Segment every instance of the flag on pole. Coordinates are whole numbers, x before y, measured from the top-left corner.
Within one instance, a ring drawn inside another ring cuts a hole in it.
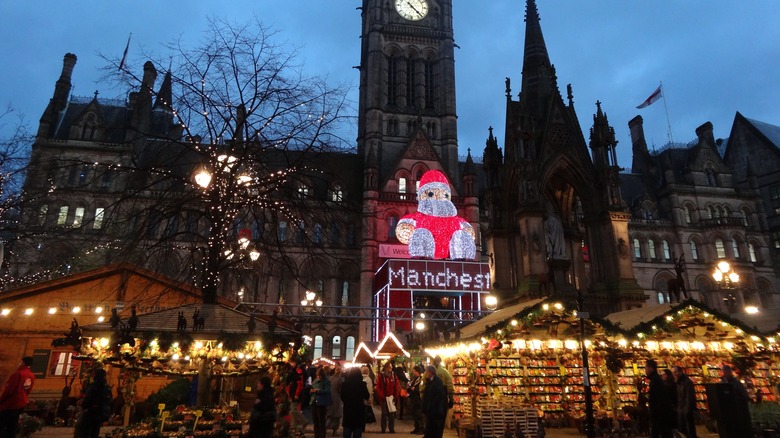
[[[121,70],[123,69],[127,56],[129,48],[130,41],[132,34],[131,32],[128,38],[127,43],[123,53],[123,55],[120,63],[118,69]]]
[[[636,107],[637,109],[641,109],[646,107],[652,104],[658,100],[662,97],[662,89],[660,84],[659,86],[646,100]]]

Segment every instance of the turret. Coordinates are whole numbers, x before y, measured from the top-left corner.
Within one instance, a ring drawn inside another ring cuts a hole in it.
[[[468,150],[466,161],[464,167],[462,181],[463,179],[463,197],[477,197],[477,181],[476,170],[474,162],[470,152],[470,147]]]
[[[43,114],[40,120],[39,127],[37,135],[42,137],[53,135],[54,131],[61,120],[67,107],[69,96],[72,86],[71,81],[73,70],[77,61],[76,55],[68,52],[64,57],[63,62],[63,66],[60,78],[56,82],[53,96]]]
[[[157,76],[157,72],[152,62],[148,60],[144,65],[144,71],[140,88],[132,106],[132,114],[130,120],[130,128],[127,134],[127,140],[131,141],[149,133],[151,117],[153,88]]]
[[[608,119],[606,113],[602,112],[601,102],[597,101],[596,104],[597,108],[597,112],[593,117],[594,122],[593,126],[590,130],[590,146],[593,152],[593,158],[595,169],[606,169],[610,167],[617,166],[617,162],[615,149],[617,144],[615,136],[614,128],[609,125]]]
[[[499,170],[503,161],[501,150],[499,149],[497,140],[493,135],[493,129],[491,125],[489,128],[489,136],[486,142],[486,146],[483,153],[483,168],[486,174],[488,188],[495,188],[500,184],[499,177]]]
[[[632,166],[632,173],[647,175],[650,163],[649,164],[650,155],[647,146],[643,129],[643,118],[639,115],[628,122],[632,143],[632,151],[633,155]]]

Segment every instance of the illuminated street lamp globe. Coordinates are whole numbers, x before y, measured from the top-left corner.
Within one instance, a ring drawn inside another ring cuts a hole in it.
[[[490,294],[485,297],[485,304],[486,308],[490,310],[494,310],[497,308],[498,300],[496,296],[491,294]]]

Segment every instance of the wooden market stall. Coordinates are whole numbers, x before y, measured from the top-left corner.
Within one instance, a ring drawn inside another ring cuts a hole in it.
[[[699,409],[706,409],[705,383],[719,381],[721,365],[728,363],[736,369],[753,395],[768,401],[776,400],[771,385],[779,380],[780,366],[776,360],[777,348],[774,338],[768,338],[738,320],[709,309],[694,300],[682,304],[647,307],[614,314],[604,318],[591,317],[584,320],[586,331],[585,344],[589,352],[590,379],[598,427],[638,429],[637,416],[645,386],[644,361],[650,358],[657,360],[661,369],[678,365],[684,367],[696,385]],[[456,401],[455,412],[458,417],[475,417],[483,422],[483,436],[501,435],[500,427],[490,431],[484,426],[485,407],[495,403],[511,406],[527,405],[539,411],[549,426],[578,426],[584,414],[583,371],[580,352],[579,329],[580,319],[570,305],[549,299],[513,306],[517,313],[466,326],[463,332],[473,335],[458,342],[425,349],[429,355],[441,355],[449,365],[455,382]]]
[[[583,370],[580,353],[579,332],[580,319],[571,305],[550,298],[516,304],[514,313],[504,312],[504,318],[491,319],[487,324],[482,320],[464,328],[462,332],[476,335],[469,339],[462,337],[461,342],[425,349],[432,356],[439,355],[447,362],[452,373],[455,387],[455,417],[479,417],[482,422],[482,436],[503,436],[502,425],[516,426],[507,422],[491,426],[484,421],[489,417],[508,417],[510,410],[501,406],[512,407],[512,417],[526,416],[532,411],[544,416],[548,424],[563,426],[572,424],[584,413]],[[617,326],[599,318],[585,320],[587,343],[594,355],[600,349],[604,350],[628,334]],[[609,386],[597,368],[590,368],[595,401],[601,399],[603,388]],[[527,427],[533,426],[531,418]],[[519,406],[528,407],[518,411]]]

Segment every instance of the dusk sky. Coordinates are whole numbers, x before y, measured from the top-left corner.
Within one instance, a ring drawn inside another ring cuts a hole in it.
[[[549,56],[557,69],[560,92],[566,97],[566,84],[572,83],[575,106],[586,140],[598,99],[617,133],[619,165],[628,168],[631,162],[631,144],[627,124],[636,114],[644,117],[646,138],[651,147],[661,148],[668,140],[666,104],[674,142],[688,142],[695,139],[695,128],[708,121],[713,122],[716,138],[727,137],[737,111],[752,119],[780,126],[780,3],[776,0],[720,1],[688,0],[627,1],[623,0],[537,0]],[[105,63],[98,54],[120,58],[129,34],[133,33],[127,62],[140,75],[146,51],[165,58],[164,44],[180,37],[194,46],[206,29],[207,15],[246,24],[254,14],[266,25],[281,32],[281,40],[301,49],[301,59],[310,75],[326,76],[331,84],[346,83],[353,87],[350,97],[357,102],[358,71],[352,68],[360,63],[360,0],[163,0],[78,0],[67,2],[47,0],[4,1],[0,8],[0,52],[4,60],[0,75],[0,110],[10,106],[16,114],[24,116],[32,131],[53,93],[65,53],[72,52],[79,58],[73,74],[74,96],[90,96],[98,89],[102,98],[124,98],[119,89],[98,81]],[[505,109],[504,78],[510,76],[514,96],[519,91],[524,32],[525,0],[454,0],[455,51],[460,152],[465,155],[468,148],[480,160],[490,125],[503,146]],[[665,98],[642,110],[636,109],[663,81]],[[6,137],[15,120],[6,116],[1,122],[0,137]]]

